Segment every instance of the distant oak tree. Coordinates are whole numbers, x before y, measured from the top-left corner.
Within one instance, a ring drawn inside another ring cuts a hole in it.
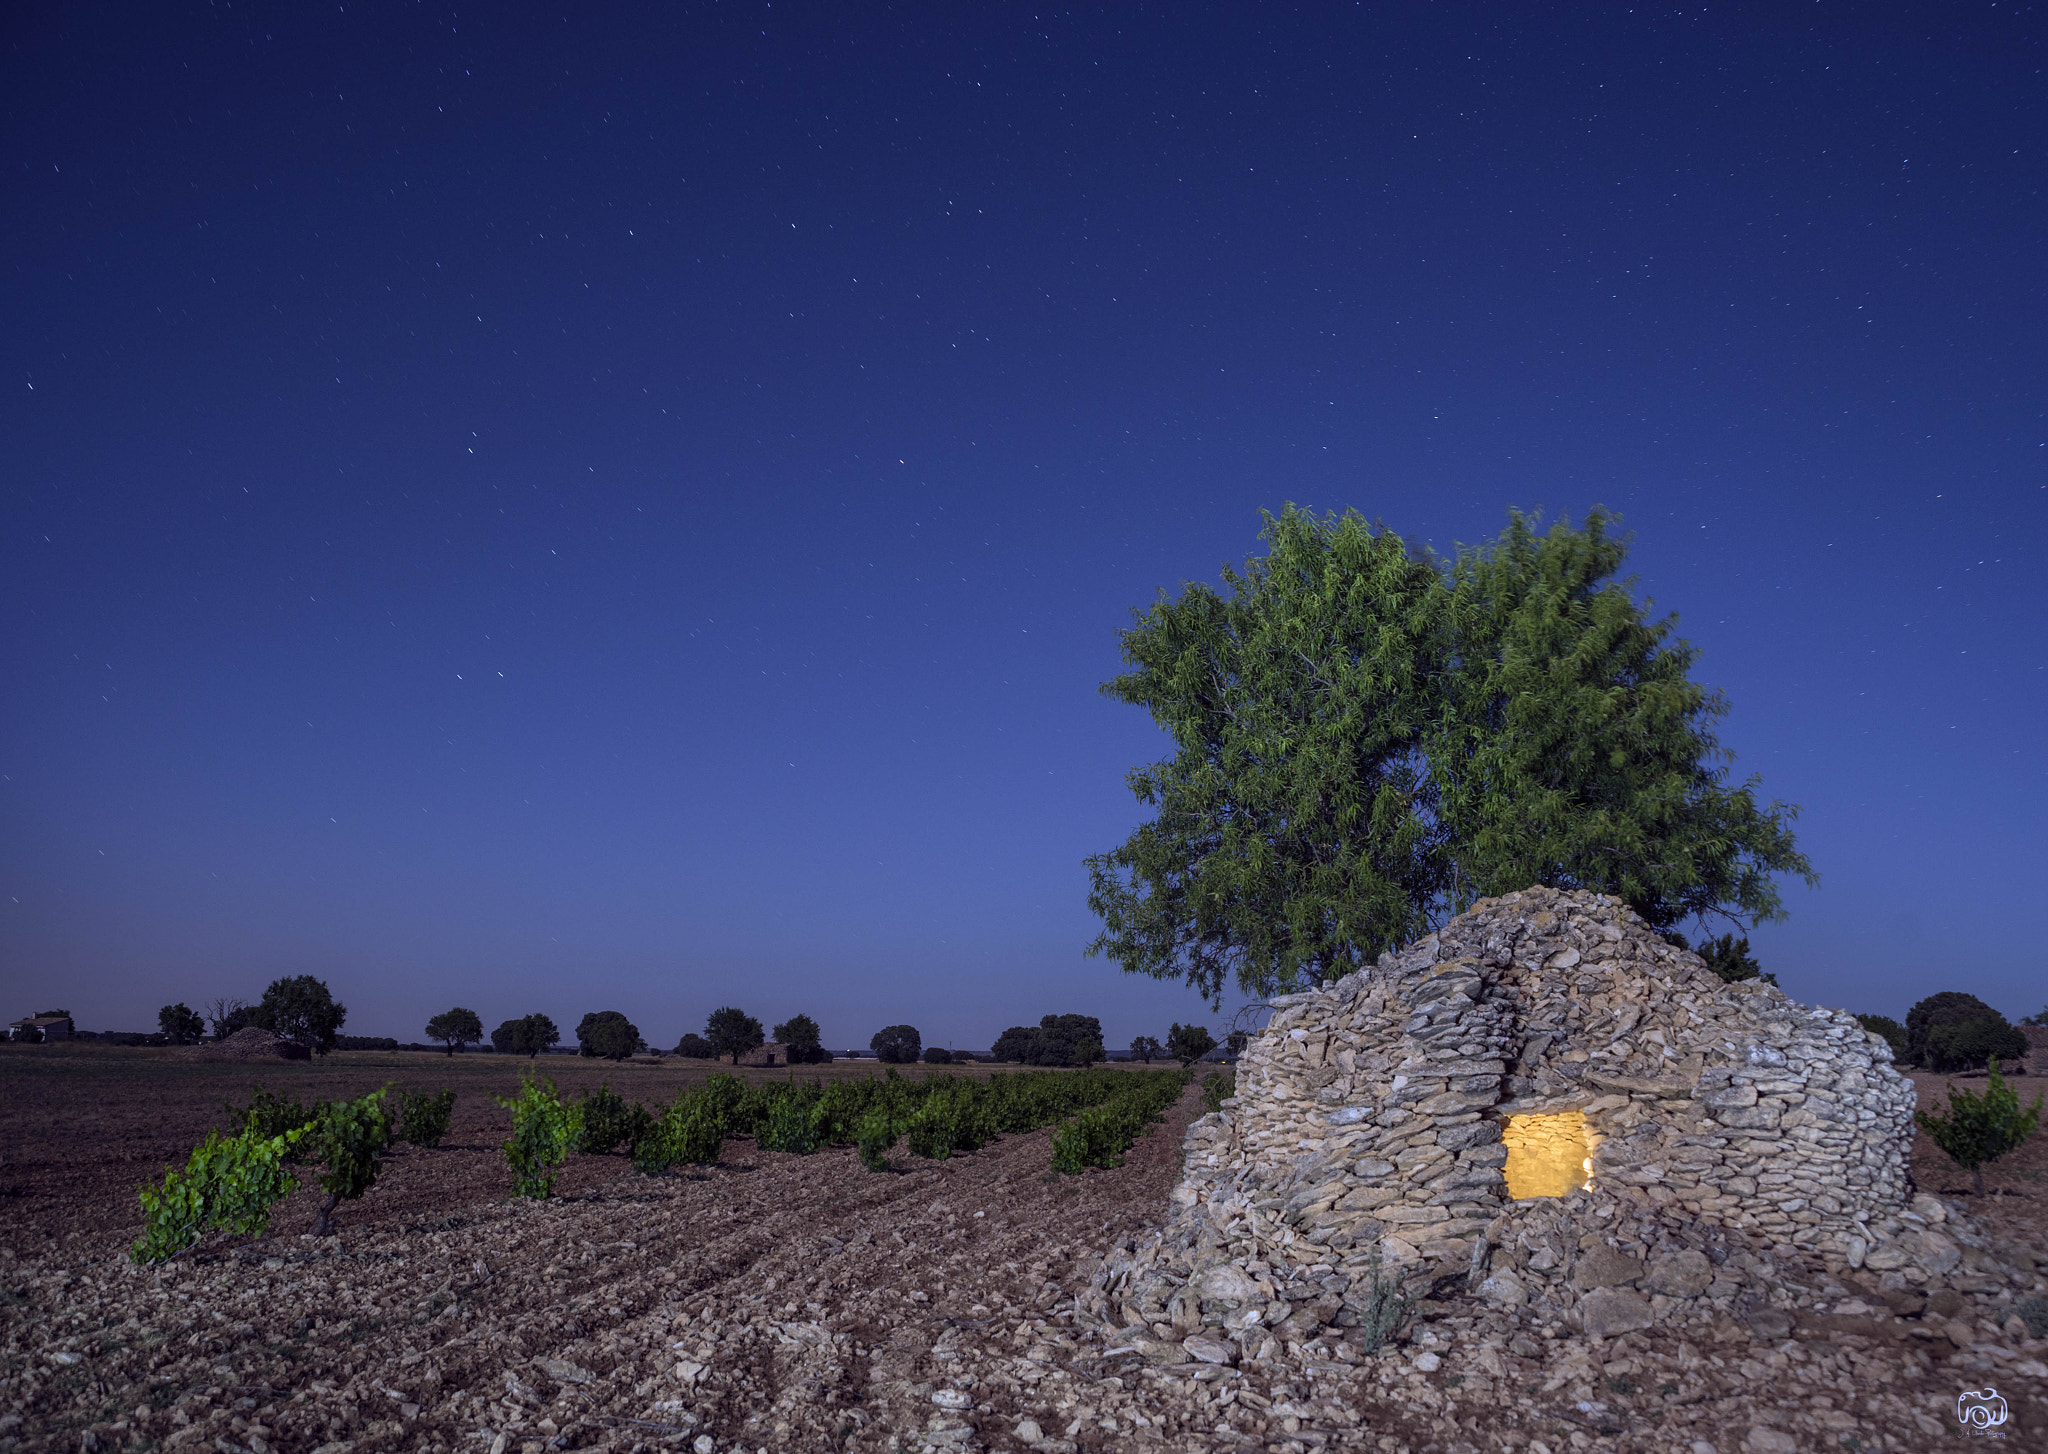
[[[493,1049],[502,1054],[526,1054],[532,1059],[561,1041],[560,1033],[551,1018],[544,1014],[535,1013],[524,1017],[503,1022],[491,1035]]]
[[[715,1056],[729,1056],[735,1066],[743,1054],[765,1043],[765,1035],[760,1021],[735,1007],[721,1007],[711,1013],[707,1020],[706,1035]]]
[[[164,1006],[159,1013],[160,1032],[175,1045],[197,1044],[204,1036],[207,1025],[202,1015],[181,1003]]]
[[[429,1039],[444,1043],[447,1054],[451,1056],[462,1046],[481,1043],[484,1033],[481,1019],[475,1011],[460,1007],[455,1007],[430,1019],[423,1031]]]
[[[326,984],[310,974],[279,978],[271,983],[250,1016],[250,1022],[286,1040],[324,1055],[335,1047],[336,1039],[346,1016],[346,1007],[335,1001]]]

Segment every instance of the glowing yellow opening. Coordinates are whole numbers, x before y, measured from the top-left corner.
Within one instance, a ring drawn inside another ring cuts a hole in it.
[[[1592,1150],[1583,1113],[1575,1111],[1548,1115],[1517,1115],[1510,1117],[1501,1138],[1508,1151],[1504,1172],[1509,1195],[1516,1200],[1560,1196],[1591,1185]]]

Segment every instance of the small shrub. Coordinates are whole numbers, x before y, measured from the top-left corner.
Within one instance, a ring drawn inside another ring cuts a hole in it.
[[[1379,1250],[1376,1245],[1371,1252],[1367,1266],[1369,1287],[1364,1297],[1357,1305],[1358,1327],[1357,1338],[1364,1353],[1377,1352],[1408,1316],[1414,1301],[1406,1292],[1399,1278],[1390,1278],[1385,1275]]]
[[[857,1124],[855,1142],[861,1162],[869,1171],[882,1172],[890,1169],[887,1157],[898,1135],[886,1107],[877,1106],[870,1109]]]
[[[417,1093],[405,1090],[398,1091],[396,1116],[397,1138],[415,1146],[428,1148],[437,1147],[450,1129],[456,1093],[453,1089],[444,1089],[436,1093]]]
[[[273,1138],[308,1126],[320,1110],[320,1102],[307,1107],[294,1098],[265,1090],[259,1082],[254,1088],[250,1105],[240,1108],[229,1102],[222,1102],[231,1122],[262,1139]]]
[[[951,1096],[929,1095],[909,1119],[905,1129],[905,1148],[913,1155],[926,1159],[947,1160],[956,1148],[959,1137],[959,1106]]]
[[[623,1144],[629,1148],[636,1144],[653,1124],[654,1118],[644,1107],[628,1101],[602,1084],[597,1090],[586,1094],[579,1103],[580,1126],[574,1147],[578,1152],[596,1155],[608,1154]]]
[[[146,1229],[130,1250],[132,1261],[144,1265],[164,1261],[198,1244],[209,1225],[243,1237],[267,1233],[270,1213],[275,1204],[297,1188],[296,1178],[285,1168],[288,1153],[305,1132],[303,1125],[276,1136],[260,1136],[251,1129],[225,1139],[215,1130],[193,1152],[184,1172],[167,1168],[161,1184],[146,1184],[139,1193]]]
[[[2040,1338],[2048,1337],[2048,1298],[2036,1296],[2023,1299],[2016,1305],[2015,1311],[2025,1324],[2033,1337]]]
[[[1211,1073],[1202,1079],[1202,1099],[1205,1111],[1212,1113],[1221,1111],[1223,1101],[1235,1095],[1235,1069],[1230,1069]]]
[[[1989,1069],[1986,1090],[1981,1096],[1949,1085],[1949,1112],[1945,1117],[1916,1111],[1916,1122],[1955,1163],[1972,1174],[1975,1194],[1984,1195],[1982,1166],[2009,1153],[2034,1133],[2044,1103],[2038,1095],[2032,1107],[2022,1112],[2018,1097],[2005,1083],[1994,1060]]]
[[[724,1072],[715,1072],[710,1075],[699,1093],[715,1117],[722,1138],[752,1131],[751,1111],[747,1084],[738,1077]]]
[[[556,1169],[565,1159],[579,1132],[579,1110],[563,1101],[550,1079],[527,1077],[517,1098],[496,1098],[513,1113],[513,1137],[504,1144],[503,1152],[515,1175],[515,1195],[545,1200],[551,1194]]]
[[[951,1064],[954,1058],[951,1052],[946,1048],[934,1045],[925,1048],[922,1055],[923,1061],[928,1064]]]
[[[716,1108],[703,1093],[683,1090],[633,1144],[631,1155],[636,1170],[647,1175],[661,1175],[673,1164],[714,1164],[722,1153],[723,1131]]]
[[[390,1143],[392,1130],[389,1112],[384,1105],[384,1088],[353,1100],[321,1103],[300,1150],[327,1168],[317,1179],[328,1196],[316,1210],[314,1236],[332,1235],[332,1216],[341,1201],[360,1198],[375,1183],[381,1164],[380,1155]]]
[[[757,1130],[757,1142],[763,1149],[802,1155],[812,1153],[818,1146],[818,1104],[798,1094],[785,1093],[774,1098],[764,1121]]]

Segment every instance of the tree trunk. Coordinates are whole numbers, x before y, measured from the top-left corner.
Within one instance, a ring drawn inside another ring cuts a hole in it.
[[[1975,1195],[1981,1198],[1986,1194],[1981,1164],[1972,1169],[1974,1188]]]
[[[316,1212],[316,1222],[312,1235],[325,1236],[334,1235],[331,1217],[340,1199],[338,1192],[327,1196]]]

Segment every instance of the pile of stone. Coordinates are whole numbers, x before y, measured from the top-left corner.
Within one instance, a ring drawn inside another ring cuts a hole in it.
[[[222,1041],[185,1048],[179,1053],[188,1058],[212,1062],[266,1062],[310,1059],[311,1051],[305,1047],[283,1039],[266,1029],[249,1025],[237,1031]]]
[[[1169,1221],[1158,1238],[1128,1245],[1107,1261],[1088,1300],[1098,1316],[1137,1335],[1211,1331],[1250,1356],[1264,1339],[1373,1318],[1396,1286],[1415,1294],[1456,1284],[1502,1307],[1523,1307],[1595,1333],[1647,1327],[1692,1300],[1732,1297],[1747,1277],[1742,1259],[1786,1255],[1881,1274],[1886,1283],[1989,1291],[2033,1271],[2004,1264],[1975,1230],[1913,1207],[1906,1170],[1915,1096],[1884,1043],[1845,1012],[1799,1005],[1760,980],[1729,985],[1610,896],[1538,888],[1481,902],[1431,936],[1319,991],[1282,998],[1239,1062],[1236,1097],[1191,1127]]]

